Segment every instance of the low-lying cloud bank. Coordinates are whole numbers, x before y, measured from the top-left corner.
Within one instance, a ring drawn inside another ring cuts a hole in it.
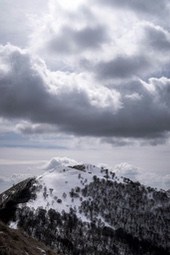
[[[126,162],[122,162],[121,164],[115,165],[114,170],[119,177],[126,177],[133,181],[138,181],[143,184],[147,186],[155,187],[155,188],[168,190],[170,187],[170,175],[168,174],[161,175],[158,173],[150,172],[150,170],[142,169],[141,169]]]

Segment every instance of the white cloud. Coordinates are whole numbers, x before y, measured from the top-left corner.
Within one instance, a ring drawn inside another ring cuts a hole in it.
[[[43,14],[43,13],[47,8],[47,1],[43,0],[36,0],[38,1],[31,0],[27,1],[15,0],[16,1],[10,0],[6,0],[0,3],[0,23],[2,24],[0,27],[0,43],[4,45],[9,42],[20,47],[27,47],[30,35],[30,33],[32,33],[33,20],[35,21],[39,16]]]
[[[114,170],[117,176],[121,177],[125,177],[128,178],[133,181],[138,181],[142,184],[146,185],[147,186],[155,187],[159,189],[163,189],[168,190],[170,187],[170,175],[163,174],[159,173],[155,173],[155,172],[144,169],[139,168],[130,164],[126,162],[125,162],[115,165]]]
[[[137,180],[139,173],[139,169],[136,167],[135,167],[128,163],[124,162],[122,163],[121,163],[115,166],[114,169],[114,170],[119,177],[126,177],[132,180],[133,181],[137,181]]]
[[[56,168],[60,166],[71,166],[78,165],[79,163],[73,159],[72,159],[65,157],[54,157],[56,158],[52,158],[47,164],[44,165],[46,166],[43,166],[43,169],[47,170],[51,170]]]

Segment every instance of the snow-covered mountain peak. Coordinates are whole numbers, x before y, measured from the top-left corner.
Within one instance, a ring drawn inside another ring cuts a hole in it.
[[[118,255],[152,255],[154,254],[169,255],[168,251],[170,247],[169,236],[169,221],[170,199],[167,192],[163,191],[158,191],[150,187],[147,187],[131,180],[123,177],[119,179],[115,173],[104,167],[97,167],[91,164],[75,164],[69,160],[56,160],[51,161],[44,174],[36,178],[28,179],[11,188],[0,196],[1,208],[0,213],[8,223],[11,218],[17,227],[21,227],[31,235],[36,238],[44,241],[53,248],[62,253],[69,255],[95,254]],[[12,212],[12,216],[6,213]]]
[[[60,212],[64,210],[69,213],[70,208],[76,207],[78,208],[81,204],[81,200],[78,193],[73,195],[73,190],[79,190],[84,188],[85,186],[93,181],[94,175],[101,179],[104,178],[105,170],[102,168],[97,167],[91,164],[80,164],[71,166],[67,166],[70,162],[69,160],[65,165],[61,164],[55,164],[55,166],[47,171],[42,175],[36,178],[36,198],[29,201],[27,205],[35,209],[39,207],[46,209],[52,208]]]

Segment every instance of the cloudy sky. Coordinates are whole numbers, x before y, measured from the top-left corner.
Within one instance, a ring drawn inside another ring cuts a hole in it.
[[[160,186],[167,188],[170,182],[170,138],[170,57],[170,28],[169,24],[170,4],[168,0],[92,0],[61,0],[31,0],[27,1],[19,0],[0,0],[0,7],[0,149],[0,161],[1,167],[8,164],[47,160],[54,156],[68,156],[80,161],[96,163],[102,162],[116,167],[124,173],[132,170],[130,174],[143,171],[143,178],[149,178],[155,183],[161,182]]]

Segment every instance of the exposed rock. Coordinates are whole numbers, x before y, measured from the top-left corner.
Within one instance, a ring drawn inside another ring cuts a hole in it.
[[[1,222],[0,223],[0,254],[3,255],[57,255],[57,253],[56,253],[42,243],[30,237],[25,233],[22,232],[18,230],[11,229]]]

